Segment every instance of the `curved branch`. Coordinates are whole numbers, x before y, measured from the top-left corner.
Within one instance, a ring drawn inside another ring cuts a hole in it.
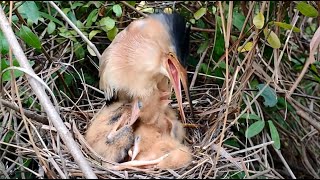
[[[61,138],[69,150],[74,159],[86,177],[92,179],[97,179],[97,177],[92,170],[87,161],[83,155],[71,134],[65,126],[61,118],[57,112],[49,98],[45,92],[41,84],[35,79],[33,77],[26,74],[27,79],[32,89],[37,96],[50,121],[51,121],[59,134]],[[0,4],[0,27],[10,46],[13,52],[21,67],[26,69],[30,72],[34,74],[33,76],[38,76],[34,72],[29,63],[20,45],[17,40],[13,31],[7,19],[3,10],[2,6]]]

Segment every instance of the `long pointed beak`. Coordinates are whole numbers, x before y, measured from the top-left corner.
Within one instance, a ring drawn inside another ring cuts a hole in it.
[[[180,114],[182,118],[184,123],[186,123],[186,119],[183,108],[182,103],[182,96],[180,80],[182,84],[189,102],[191,106],[191,103],[189,94],[189,90],[187,84],[187,72],[182,66],[175,55],[171,53],[169,53],[168,59],[166,64],[166,68],[169,75],[170,81],[172,82],[177,99],[179,108],[180,110]]]

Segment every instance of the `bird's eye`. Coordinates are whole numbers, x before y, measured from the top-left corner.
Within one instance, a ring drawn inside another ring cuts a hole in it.
[[[138,106],[140,110],[142,107],[142,102],[140,101],[138,101]]]

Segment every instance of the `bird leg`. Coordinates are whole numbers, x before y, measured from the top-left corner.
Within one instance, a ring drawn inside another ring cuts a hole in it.
[[[128,122],[128,118],[126,114],[127,113],[123,113],[120,118],[112,129],[107,138],[110,140],[112,140],[120,130],[126,126],[131,126],[135,123],[139,116],[140,108],[140,102],[137,100],[136,99],[133,103],[131,115],[130,119]],[[122,127],[119,129],[118,129],[121,125]],[[122,125],[126,124],[125,125],[125,126]]]

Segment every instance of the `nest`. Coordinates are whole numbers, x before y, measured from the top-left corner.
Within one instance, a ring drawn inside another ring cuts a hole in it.
[[[102,93],[98,88],[98,78],[89,84],[85,74],[92,73],[98,77],[97,66],[98,62],[87,55],[88,63],[84,63],[77,61],[68,61],[74,57],[64,51],[73,48],[71,42],[63,42],[58,46],[52,48],[59,57],[54,61],[47,61],[44,55],[37,55],[30,49],[25,49],[25,53],[28,59],[34,59],[38,62],[47,62],[37,64],[33,67],[36,73],[49,87],[55,96],[50,96],[52,102],[58,101],[54,105],[72,136],[98,178],[196,178],[288,178],[292,177],[305,178],[319,178],[320,157],[319,148],[319,133],[312,123],[319,124],[319,117],[320,111],[318,103],[319,99],[318,85],[305,83],[311,78],[310,74],[305,74],[302,86],[298,86],[294,94],[286,99],[286,94],[298,78],[299,73],[292,70],[294,65],[287,58],[302,54],[297,48],[293,49],[277,66],[272,64],[263,54],[267,46],[266,41],[260,39],[251,51],[241,53],[236,49],[246,40],[240,37],[241,43],[234,41],[230,44],[229,52],[214,60],[209,53],[214,46],[210,44],[205,51],[201,54],[200,61],[205,63],[214,70],[219,69],[219,64],[227,58],[228,68],[221,72],[228,78],[221,78],[201,72],[197,67],[188,68],[189,80],[192,85],[190,92],[196,117],[191,117],[187,100],[183,98],[187,120],[187,139],[185,143],[192,151],[193,161],[184,168],[163,170],[155,169],[132,169],[120,171],[111,170],[102,166],[102,159],[89,148],[84,139],[84,135],[92,119],[106,103]],[[12,178],[16,177],[25,178],[35,177],[40,178],[85,178],[84,174],[74,160],[69,150],[57,131],[45,114],[36,95],[30,87],[25,76],[21,76],[15,80],[13,84],[9,81],[3,83],[2,97],[0,101],[1,112],[0,143],[1,148],[0,167],[0,178]],[[247,118],[242,117],[246,114],[257,114],[263,121],[272,120],[276,126],[281,138],[281,151],[275,148],[268,129],[264,129],[261,133],[251,138],[245,138],[244,132],[252,122]],[[252,82],[266,84],[275,90],[279,98],[284,99],[285,108],[273,109],[266,109],[263,98],[258,94],[259,90],[251,88]],[[200,29],[193,29],[190,53],[197,57],[196,52],[202,41]],[[134,11],[127,11],[128,17],[124,18],[123,22],[129,22],[140,16]],[[74,83],[66,88],[59,77],[74,77]],[[297,35],[288,42],[293,46],[298,46],[301,37]],[[150,6],[155,7],[173,5],[165,1],[162,3],[150,2]],[[190,11],[196,9],[199,5],[193,1]],[[178,111],[177,103],[173,97],[172,107]],[[176,2],[176,7],[185,6],[182,2]],[[298,22],[299,25],[308,23],[305,19]],[[20,101],[23,105],[21,114],[19,107]],[[279,58],[280,51],[274,51]],[[80,92],[78,96],[74,96],[75,91]],[[18,92],[14,90],[14,85],[18,88]],[[303,89],[304,84],[309,86]]]

